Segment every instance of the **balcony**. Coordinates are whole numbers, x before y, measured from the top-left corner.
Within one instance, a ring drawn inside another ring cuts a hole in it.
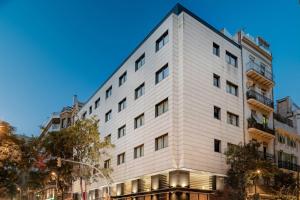
[[[298,165],[287,161],[278,161],[278,167],[281,168],[297,172],[300,168]]]
[[[248,121],[248,133],[252,135],[254,137],[252,138],[257,138],[269,140],[274,138],[275,136],[275,132],[273,128],[269,128],[268,125],[264,124],[261,124],[257,122],[256,121],[254,118],[249,118]]]
[[[259,93],[252,89],[249,89],[246,94],[247,98],[247,102],[251,105],[259,109],[261,109],[266,112],[273,112],[274,104],[272,100]]]
[[[270,88],[274,86],[273,77],[272,71],[267,68],[268,67],[261,66],[258,64],[252,61],[250,61],[246,66],[246,72],[247,76],[257,82]]]
[[[267,153],[260,151],[259,150],[259,155],[262,160],[267,160],[273,162],[275,161],[275,156],[273,154]]]

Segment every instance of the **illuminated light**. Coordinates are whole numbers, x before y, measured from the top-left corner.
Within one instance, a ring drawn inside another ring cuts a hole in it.
[[[260,175],[261,171],[259,169],[256,171],[258,175],[259,173]]]

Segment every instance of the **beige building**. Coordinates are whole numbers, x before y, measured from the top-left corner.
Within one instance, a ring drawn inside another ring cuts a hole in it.
[[[177,4],[149,34],[87,101],[78,114],[78,118],[87,118],[95,116],[100,120],[100,126],[101,139],[109,139],[115,146],[108,157],[104,158],[100,164],[104,168],[112,168],[110,190],[110,196],[116,199],[135,198],[148,200],[153,199],[188,199],[199,200],[213,198],[212,193],[223,188],[225,175],[227,170],[224,153],[229,145],[234,144],[246,143],[252,140],[262,143],[261,150],[261,157],[279,163],[275,155],[278,149],[274,127],[274,113],[273,90],[274,85],[272,59],[268,43],[260,37],[253,37],[241,30],[232,37],[224,28],[221,32],[179,4]],[[108,188],[103,179],[87,182],[88,199],[92,200],[107,197]],[[75,199],[80,198],[80,192],[79,181],[73,183],[73,191]]]

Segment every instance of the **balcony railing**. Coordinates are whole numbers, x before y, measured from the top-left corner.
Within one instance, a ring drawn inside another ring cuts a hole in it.
[[[296,164],[286,161],[278,161],[278,167],[281,168],[287,169],[289,170],[296,171],[300,170],[300,166]]]
[[[274,108],[274,104],[272,100],[259,93],[252,89],[250,89],[249,91],[248,89],[246,96],[247,94],[247,99],[254,99],[272,108]]]
[[[265,124],[261,124],[255,121],[256,120],[251,118],[249,119],[248,120],[248,128],[253,128],[266,132],[270,134],[275,135],[275,133],[274,129],[267,127],[269,126]]]
[[[286,118],[281,115],[277,113],[273,113],[273,117],[277,120],[283,123],[289,125],[287,126],[293,127],[293,121],[290,119]]]
[[[259,151],[259,155],[261,159],[270,161],[274,162],[275,158],[275,156],[274,155],[269,153],[265,153],[261,151]]]
[[[270,80],[273,81],[273,75],[271,70],[270,70],[266,67],[260,65],[252,61],[251,61],[246,65],[247,67],[247,71],[252,70],[256,71],[256,72]]]

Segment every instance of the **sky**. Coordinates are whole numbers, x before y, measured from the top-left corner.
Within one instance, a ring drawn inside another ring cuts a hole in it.
[[[46,121],[52,112],[61,110],[63,106],[72,105],[72,96],[76,93],[81,101],[86,101],[106,79],[144,38],[176,3],[180,3],[200,17],[218,29],[226,27],[232,34],[243,28],[247,32],[253,35],[262,36],[270,43],[273,55],[273,65],[275,77],[275,98],[290,96],[300,105],[300,0],[166,0],[62,0],[0,0],[0,119],[7,121],[17,128],[17,133],[31,135],[39,135],[39,125]]]

